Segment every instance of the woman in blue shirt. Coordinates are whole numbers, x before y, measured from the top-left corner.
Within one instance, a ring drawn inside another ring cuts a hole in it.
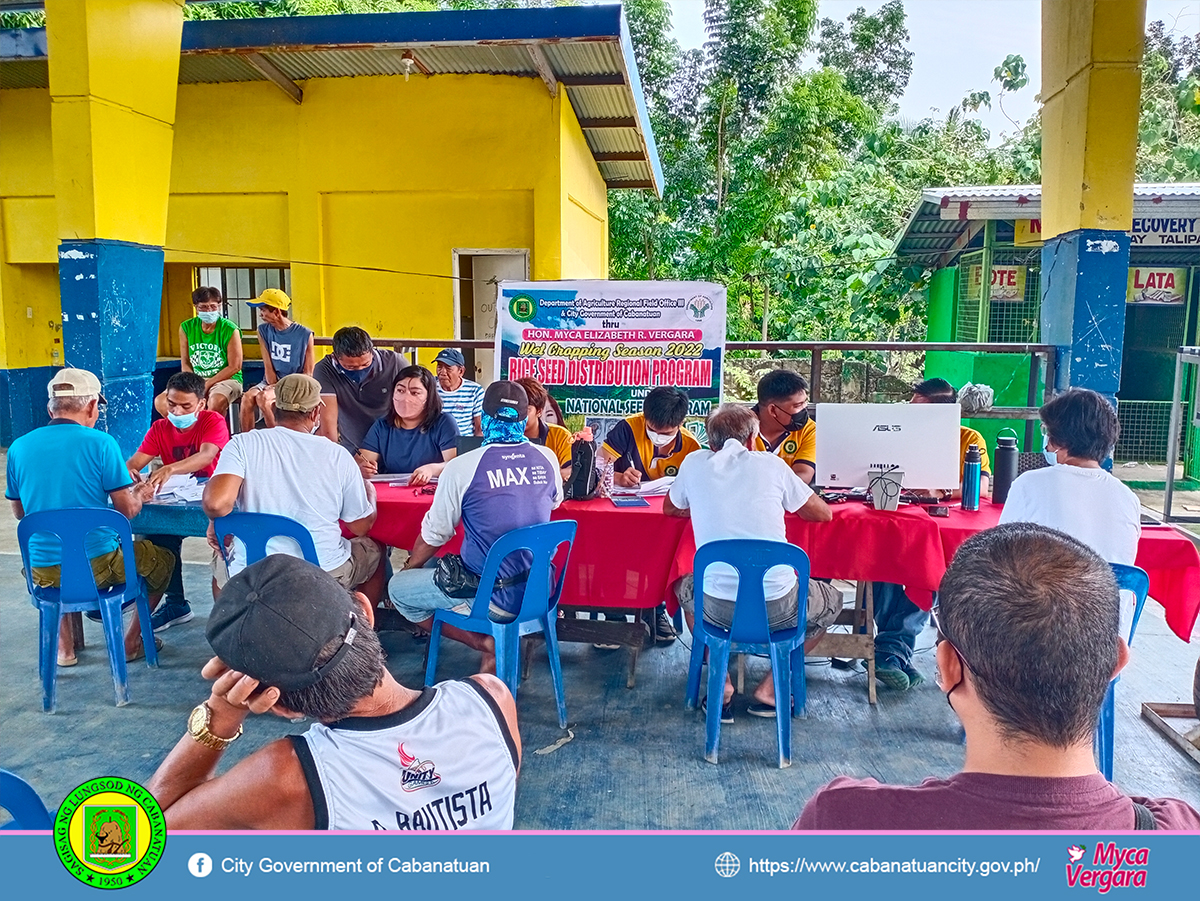
[[[425,485],[440,474],[446,462],[455,456],[458,431],[452,417],[443,411],[433,375],[424,367],[413,365],[400,371],[393,385],[392,398],[392,413],[377,420],[366,435],[356,457],[363,474],[367,477],[382,473],[411,473],[410,485]]]

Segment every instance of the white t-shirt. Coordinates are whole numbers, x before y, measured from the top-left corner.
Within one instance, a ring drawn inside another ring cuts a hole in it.
[[[242,512],[268,513],[287,517],[303,525],[311,534],[321,567],[327,571],[334,570],[350,558],[351,543],[342,536],[339,520],[350,522],[367,517],[374,509],[367,497],[361,473],[350,454],[341,446],[324,438],[278,427],[237,434],[223,449],[213,477],[230,473],[244,479],[238,496],[237,507]],[[295,542],[288,539],[271,539],[267,552],[299,555]],[[245,567],[244,554],[230,565],[230,575],[235,574]]]
[[[690,510],[697,549],[712,541],[731,539],[756,539],[786,542],[784,511],[798,511],[814,494],[782,459],[770,452],[751,451],[731,439],[719,453],[708,450],[693,452],[684,459],[669,493],[670,500],[677,508]],[[737,571],[725,564],[714,564],[705,577],[704,594],[727,600],[737,600]],[[764,580],[766,599],[777,598],[789,592],[796,583],[795,573],[790,567],[778,566],[768,570]]]
[[[1141,531],[1139,501],[1134,493],[1119,480],[1104,470],[1060,464],[1023,473],[1014,481],[1000,517],[1000,523],[1031,522],[1064,532],[1090,547],[1101,557],[1111,563],[1134,565]],[[1124,597],[1121,614],[1121,635],[1128,636],[1133,606],[1129,597]]]

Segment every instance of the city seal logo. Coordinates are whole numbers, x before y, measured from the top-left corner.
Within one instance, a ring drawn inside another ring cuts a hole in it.
[[[535,299],[526,294],[518,294],[511,299],[509,306],[510,314],[514,320],[521,322],[529,322],[535,317],[537,310],[537,304]]]
[[[792,439],[788,439],[784,443],[782,448],[785,453],[790,455],[796,453],[798,449],[798,444],[796,440]]]
[[[698,322],[702,321],[713,308],[713,302],[708,296],[702,295],[697,295],[688,301],[685,308],[687,315],[693,320]]]
[[[165,847],[166,829],[163,811],[152,795],[137,783],[118,777],[104,777],[85,782],[72,791],[59,809],[54,822],[53,837],[58,857],[70,874],[87,885],[105,889],[123,888],[138,882],[150,873],[161,859]]]
[[[664,475],[670,477],[677,476],[678,472],[678,467],[673,465],[669,465],[664,470]]]

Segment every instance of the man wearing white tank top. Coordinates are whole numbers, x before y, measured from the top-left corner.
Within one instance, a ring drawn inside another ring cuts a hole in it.
[[[272,555],[242,571],[227,583],[209,617],[207,637],[216,654],[201,671],[214,684],[210,697],[191,712],[185,733],[147,785],[164,809],[169,829],[311,829],[445,831],[511,828],[521,750],[514,700],[501,679],[485,674],[416,691],[398,684],[384,665],[385,657],[373,628],[373,611],[364,594],[348,592],[322,569],[290,555]],[[307,716],[317,721],[306,733],[272,741],[214,779],[222,751],[241,735],[248,714],[269,712],[291,719]]]

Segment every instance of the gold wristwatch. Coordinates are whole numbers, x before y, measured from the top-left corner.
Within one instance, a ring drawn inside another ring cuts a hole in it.
[[[217,750],[224,750],[242,735],[243,729],[240,724],[237,731],[232,737],[225,738],[215,735],[209,729],[212,712],[206,702],[202,702],[191,711],[187,723],[187,732],[197,742],[207,747]]]

